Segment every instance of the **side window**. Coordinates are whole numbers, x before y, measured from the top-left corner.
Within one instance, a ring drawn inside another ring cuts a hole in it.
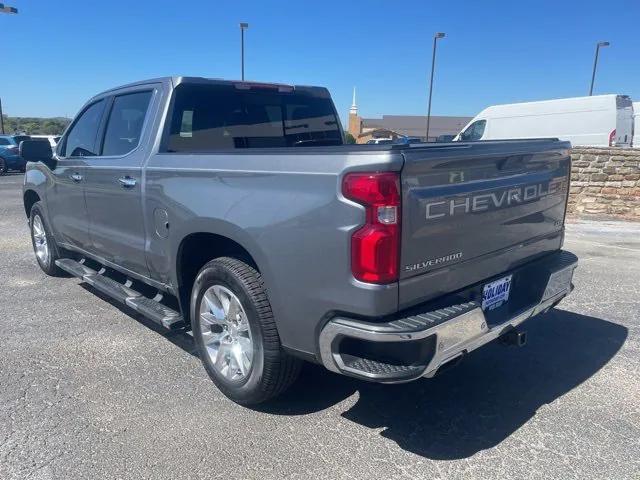
[[[65,144],[62,149],[61,155],[73,157],[80,156],[95,156],[97,153],[96,140],[105,104],[105,100],[101,100],[91,105],[82,113],[69,132],[66,137]]]
[[[461,141],[477,141],[481,139],[484,133],[486,124],[486,120],[478,120],[469,126],[461,135]]]
[[[143,124],[152,94],[151,90],[116,96],[111,109],[107,126],[101,155],[105,156],[124,155],[135,149],[139,145]]]

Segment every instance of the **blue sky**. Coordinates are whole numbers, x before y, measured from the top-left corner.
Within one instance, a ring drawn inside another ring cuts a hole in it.
[[[436,115],[473,115],[490,104],[587,95],[596,41],[609,40],[612,46],[601,51],[594,93],[622,93],[640,101],[640,37],[635,27],[640,16],[639,0],[617,1],[418,1],[352,0],[332,1],[223,1],[111,0],[107,2],[51,0],[2,0],[20,10],[19,15],[0,15],[4,55],[0,91],[5,113],[11,116],[73,116],[88,97],[104,89],[139,79],[176,74],[239,79],[240,20],[251,23],[246,35],[246,77],[253,80],[328,86],[344,121],[351,102],[352,86],[357,86],[360,115],[367,117],[388,114],[425,114],[433,32],[444,31],[448,36],[439,43],[432,113]]]

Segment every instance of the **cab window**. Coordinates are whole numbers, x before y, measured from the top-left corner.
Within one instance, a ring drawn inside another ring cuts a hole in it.
[[[481,139],[484,133],[486,124],[486,120],[479,120],[472,123],[465,131],[461,133],[460,137],[461,141],[477,141]]]
[[[64,156],[74,157],[93,156],[97,155],[97,136],[105,105],[105,100],[99,100],[86,108],[71,128],[66,137],[65,143],[60,153]]]
[[[112,106],[106,130],[102,152],[102,156],[118,156],[127,154],[136,148],[139,144],[142,131],[143,124],[150,101],[152,93],[151,91],[144,91],[116,96]]]

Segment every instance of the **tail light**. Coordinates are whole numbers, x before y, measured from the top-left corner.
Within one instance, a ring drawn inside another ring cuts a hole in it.
[[[398,281],[400,234],[400,195],[399,178],[397,173],[352,173],[346,175],[343,182],[342,191],[345,197],[364,206],[366,210],[365,224],[353,234],[351,242],[351,266],[354,277],[360,281],[380,284]]]
[[[613,129],[609,135],[609,145],[610,147],[614,146],[615,142],[616,133],[616,129]]]

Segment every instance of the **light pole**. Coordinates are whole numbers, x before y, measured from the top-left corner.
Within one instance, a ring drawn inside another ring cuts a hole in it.
[[[18,12],[17,8],[8,6],[2,3],[0,3],[0,13],[11,14],[17,14]],[[2,134],[6,133],[5,132],[4,127],[4,121],[1,101],[0,99],[0,129]]]
[[[429,92],[428,107],[427,124],[426,129],[426,141],[429,142],[430,115],[433,83],[435,64],[437,40],[445,37],[445,33],[439,32],[434,35],[433,45],[432,62],[431,71]]]
[[[247,23],[242,22],[241,24],[240,22],[241,36],[241,80],[244,81],[244,31],[249,28],[249,24]]]
[[[596,71],[598,59],[599,51],[600,47],[607,47],[611,44],[610,43],[605,41],[606,42],[598,42],[596,47],[595,56],[592,75],[591,83],[589,92],[589,96],[592,96],[593,89]]]

